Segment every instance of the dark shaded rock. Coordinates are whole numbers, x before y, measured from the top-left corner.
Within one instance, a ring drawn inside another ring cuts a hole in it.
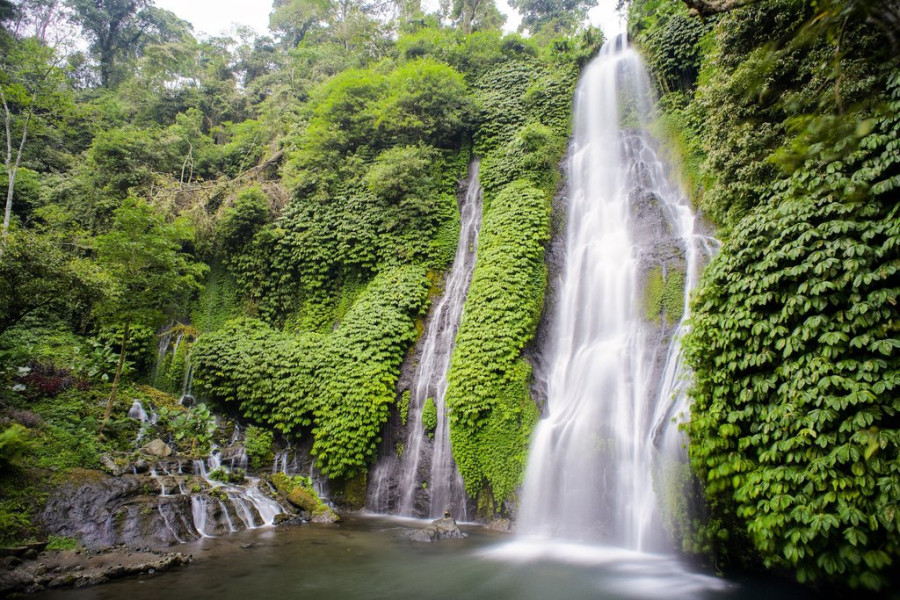
[[[24,544],[20,546],[4,548],[0,548],[0,557],[12,556],[21,557],[32,552],[36,554],[44,550],[49,543],[46,541],[28,544]]]
[[[104,470],[113,475],[120,475],[126,471],[110,454],[102,454],[100,457],[101,464]]]
[[[329,508],[327,508],[312,514],[310,521],[313,523],[336,523],[341,521],[340,516]]]
[[[309,514],[294,514],[282,513],[275,516],[274,521],[274,525],[296,525],[305,523],[309,521]]]
[[[451,539],[462,539],[467,537],[459,528],[456,522],[453,518],[445,517],[436,520],[426,527],[412,532],[409,537],[412,541],[421,542],[434,542]]]

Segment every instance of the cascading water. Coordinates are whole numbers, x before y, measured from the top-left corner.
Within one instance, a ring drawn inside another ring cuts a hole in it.
[[[522,534],[604,542],[641,551],[666,547],[653,486],[660,486],[659,468],[668,452],[681,452],[681,439],[673,420],[685,408],[678,338],[682,323],[668,324],[666,315],[647,315],[648,280],[683,273],[685,299],[696,282],[700,267],[712,251],[712,241],[697,232],[697,219],[655,152],[656,144],[647,129],[653,110],[646,69],[623,35],[607,44],[585,70],[576,93],[574,135],[570,153],[565,260],[553,324],[547,385],[547,417],[539,423],[532,441],[519,521]],[[688,315],[686,299],[675,319]]]
[[[453,264],[447,278],[443,295],[432,310],[422,342],[418,363],[410,390],[407,433],[399,458],[389,449],[373,470],[367,505],[369,509],[378,512],[395,512],[401,515],[435,517],[449,511],[457,519],[467,519],[466,497],[463,482],[453,458],[450,445],[448,417],[444,401],[447,387],[447,375],[456,334],[461,320],[464,303],[475,266],[477,246],[482,214],[482,193],[479,183],[479,159],[474,159],[470,166],[466,192],[460,203],[460,235]],[[434,405],[437,423],[432,432],[427,431],[422,416],[430,402]]]

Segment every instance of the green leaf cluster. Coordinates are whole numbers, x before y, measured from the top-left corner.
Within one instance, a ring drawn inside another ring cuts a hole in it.
[[[896,301],[900,287],[900,207],[895,200],[900,184],[900,159],[896,141],[900,132],[900,77],[895,72],[888,78],[882,113],[862,137],[847,137],[836,119],[823,116],[828,128],[807,127],[804,147],[816,147],[805,161],[775,185],[773,204],[750,211],[707,270],[694,303],[693,330],[686,341],[687,358],[694,370],[692,419],[689,425],[691,464],[704,483],[712,511],[735,532],[742,530],[768,565],[793,568],[800,581],[832,580],[872,589],[884,588],[900,548],[900,430],[897,425],[900,412],[900,311]]]
[[[272,459],[273,455],[272,448],[274,439],[273,432],[267,429],[252,425],[245,430],[244,441],[244,445],[249,461],[250,466],[255,469],[260,468],[264,461],[268,461]]]
[[[534,334],[541,313],[545,284],[544,245],[549,238],[549,205],[547,195],[524,179],[507,186],[492,199],[484,218],[478,252],[478,259],[450,366],[446,401],[449,409],[453,452],[469,494],[475,497],[487,481],[497,500],[506,499],[513,493],[522,476],[527,445],[538,412],[529,394],[530,367],[521,356],[522,349]]]
[[[429,432],[434,432],[437,426],[437,410],[433,398],[427,398],[423,407],[421,416],[423,428]]]

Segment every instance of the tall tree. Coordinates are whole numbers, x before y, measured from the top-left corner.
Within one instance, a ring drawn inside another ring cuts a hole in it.
[[[334,4],[329,0],[274,0],[272,13],[270,15],[270,29],[279,37],[281,42],[285,47],[292,48],[304,40],[308,33],[326,25],[334,9]]]
[[[0,62],[0,99],[3,109],[5,151],[4,158],[7,180],[7,188],[2,230],[0,234],[0,257],[6,243],[11,219],[16,179],[26,148],[26,143],[35,129],[45,127],[58,118],[65,108],[71,104],[71,91],[67,84],[64,71],[57,66],[57,56],[53,49],[44,45],[35,38],[12,40]]]
[[[520,28],[526,28],[533,33],[543,30],[548,29],[556,33],[572,33],[585,20],[588,10],[596,4],[596,0],[510,0],[509,4],[522,14],[522,22]]]
[[[179,219],[170,224],[149,203],[130,197],[115,212],[112,228],[105,234],[98,236],[93,243],[98,264],[107,280],[107,293],[95,306],[96,315],[104,324],[121,326],[123,331],[117,368],[103,420],[108,421],[116,398],[118,385],[124,364],[131,327],[136,324],[157,326],[164,317],[166,308],[200,288],[200,281],[207,269],[206,265],[194,261],[190,255],[182,251],[182,244],[193,240],[193,231],[185,220]]]
[[[500,29],[504,23],[506,18],[497,8],[493,0],[454,0],[451,9],[451,18],[462,33],[467,34],[477,30],[483,30]]]
[[[150,44],[181,40],[190,34],[191,26],[168,11],[154,7],[151,0],[66,0],[73,11],[73,18],[80,26],[91,43],[91,50],[99,64],[100,82],[105,87],[113,86],[125,78],[121,63],[140,56],[144,47]]]

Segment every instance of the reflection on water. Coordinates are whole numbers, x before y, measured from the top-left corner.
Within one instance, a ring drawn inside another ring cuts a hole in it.
[[[410,598],[449,599],[599,599],[686,598],[796,600],[804,597],[796,587],[756,582],[733,582],[691,572],[672,558],[617,549],[577,544],[520,541],[473,526],[463,526],[470,538],[433,544],[412,543],[404,536],[411,528],[424,526],[424,521],[355,516],[336,526],[302,526],[249,530],[218,538],[209,538],[175,548],[194,555],[195,563],[171,572],[123,580],[88,589],[50,592],[36,595],[35,599],[84,600],[144,600],[280,598],[401,599]]]

